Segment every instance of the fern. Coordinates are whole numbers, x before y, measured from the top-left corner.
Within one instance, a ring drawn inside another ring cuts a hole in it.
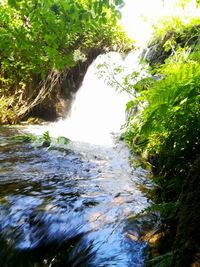
[[[173,255],[172,252],[167,252],[169,253],[166,253],[162,255],[157,256],[150,260],[149,259],[149,263],[147,265],[148,267],[152,266],[153,267],[167,267],[171,266],[172,256]]]

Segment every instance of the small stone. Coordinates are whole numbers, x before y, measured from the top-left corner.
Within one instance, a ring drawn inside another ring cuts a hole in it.
[[[120,196],[122,194],[119,192],[115,194],[114,198],[116,198]]]
[[[50,145],[50,141],[45,140],[42,144],[43,147],[49,147]]]

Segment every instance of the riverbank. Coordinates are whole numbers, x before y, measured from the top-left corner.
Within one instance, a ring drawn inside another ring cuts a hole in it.
[[[164,29],[170,26],[172,30],[164,34],[162,39],[157,39],[158,43],[153,46],[148,58],[150,64],[152,68],[148,77],[138,82],[134,87],[138,95],[133,101],[129,103],[129,110],[133,109],[134,111],[128,122],[124,138],[133,150],[144,156],[151,164],[154,175],[152,179],[154,186],[152,193],[153,199],[155,203],[150,209],[161,213],[163,228],[163,233],[158,241],[158,255],[150,261],[150,266],[167,266],[185,267],[194,266],[199,263],[198,252],[200,248],[194,233],[198,232],[198,228],[196,220],[199,220],[199,205],[195,196],[200,193],[198,185],[194,188],[193,179],[199,178],[199,168],[196,166],[199,161],[200,141],[199,143],[200,129],[200,107],[199,103],[200,91],[200,68],[199,53],[200,49],[199,42],[199,20],[192,19],[188,24],[180,23],[175,30],[169,19],[163,27]],[[156,55],[160,55],[156,61]],[[191,233],[189,236],[186,229]]]

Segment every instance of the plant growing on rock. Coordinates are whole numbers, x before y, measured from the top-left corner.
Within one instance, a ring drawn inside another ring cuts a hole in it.
[[[32,109],[40,104],[49,97],[54,89],[59,87],[63,80],[69,75],[72,68],[79,64],[79,61],[87,58],[91,50],[95,48],[103,51],[107,49],[111,49],[115,46],[120,50],[126,49],[131,44],[122,29],[118,26],[117,21],[120,17],[119,8],[124,2],[120,0],[111,1],[89,0],[91,1],[80,0],[73,0],[27,1],[0,1],[0,59],[1,63],[0,70],[0,92],[8,103],[9,96],[14,96],[12,104],[18,116],[18,121],[29,113]],[[75,57],[79,50],[79,58]],[[12,120],[12,116],[7,120]]]

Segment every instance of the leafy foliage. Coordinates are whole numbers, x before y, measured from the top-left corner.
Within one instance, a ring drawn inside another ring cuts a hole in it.
[[[11,123],[9,124],[15,123],[15,122],[17,119],[17,115],[15,111],[10,104],[13,100],[13,96],[7,97],[2,96],[0,99],[0,124],[6,124]]]
[[[93,0],[53,0],[45,1],[41,0],[37,1],[24,0],[18,1],[16,0],[0,1],[0,92],[8,102],[7,97],[14,96],[13,106],[27,105],[27,99],[30,97],[38,97],[37,86],[53,69],[57,72],[65,70],[69,71],[72,68],[80,61],[85,61],[90,50],[95,47],[100,49],[118,47],[119,50],[124,49],[129,42],[121,28],[118,26],[117,21],[120,17],[119,8],[124,4],[122,0],[107,1]]]
[[[43,133],[41,137],[36,136],[31,134],[26,134],[16,135],[9,137],[6,138],[7,141],[17,143],[24,143],[28,142],[32,143],[32,142],[40,146],[49,147],[52,143],[60,145],[66,145],[70,143],[70,139],[66,138],[67,137],[59,136],[59,137],[55,139],[50,136],[49,131],[47,131]]]
[[[51,138],[49,134],[49,131],[45,131],[47,132],[44,132],[41,138],[41,141],[46,141],[51,142]]]
[[[143,90],[136,101],[144,103],[148,103],[146,105],[140,113],[140,116],[133,116],[134,125],[130,119],[130,131],[134,131],[134,136],[139,138],[139,143],[143,144],[142,150],[147,149],[148,153],[159,154],[162,149],[164,154],[164,147],[170,149],[170,158],[174,155],[181,162],[185,162],[186,158],[188,160],[188,164],[183,163],[183,169],[181,171],[188,168],[190,161],[189,157],[193,160],[193,156],[190,157],[189,152],[185,149],[189,146],[193,151],[192,155],[197,153],[199,146],[199,134],[200,128],[199,121],[200,115],[199,111],[200,83],[200,65],[198,61],[188,58],[187,63],[181,60],[177,61],[173,61],[174,57],[168,60],[161,68],[157,70],[164,78],[154,82],[149,86],[148,90]],[[169,155],[166,150],[166,160]],[[193,53],[190,58],[194,58]],[[195,132],[191,129],[196,129]],[[155,142],[158,143],[155,147]]]
[[[12,136],[7,138],[7,140],[17,143],[32,142],[34,142],[36,139],[37,138],[33,135],[27,134],[25,135],[18,135]]]
[[[199,18],[195,18],[184,24],[181,20],[173,18],[170,23],[163,22],[163,27],[157,29],[156,38],[160,38],[163,48],[171,53],[162,65],[153,67],[149,74],[149,77],[141,80],[134,87],[138,95],[128,103],[128,110],[134,110],[126,125],[126,131],[123,136],[127,143],[137,151],[145,156],[151,164],[154,173],[153,182],[155,186],[152,194],[154,198],[155,204],[150,207],[151,211],[159,211],[165,224],[171,231],[173,239],[176,233],[177,222],[179,219],[182,202],[181,194],[187,176],[199,155],[200,147],[200,44],[199,46],[200,23]],[[173,248],[168,247],[164,254],[150,260],[149,266],[171,266],[171,261],[173,256],[173,252],[167,252]],[[168,39],[163,37],[169,34]]]
[[[186,11],[182,16],[178,15],[174,16],[168,16],[164,17],[158,21],[155,25],[153,25],[154,29],[154,33],[152,38],[155,42],[158,40],[163,41],[162,45],[163,45],[166,50],[170,50],[173,46],[175,49],[177,44],[186,46],[189,45],[195,45],[194,41],[196,37],[198,38],[200,19],[198,13],[199,9],[194,16],[192,16],[188,15]]]
[[[157,256],[150,260],[148,264],[148,267],[167,267],[171,266],[172,256],[173,255],[172,252],[169,252],[163,255]]]

